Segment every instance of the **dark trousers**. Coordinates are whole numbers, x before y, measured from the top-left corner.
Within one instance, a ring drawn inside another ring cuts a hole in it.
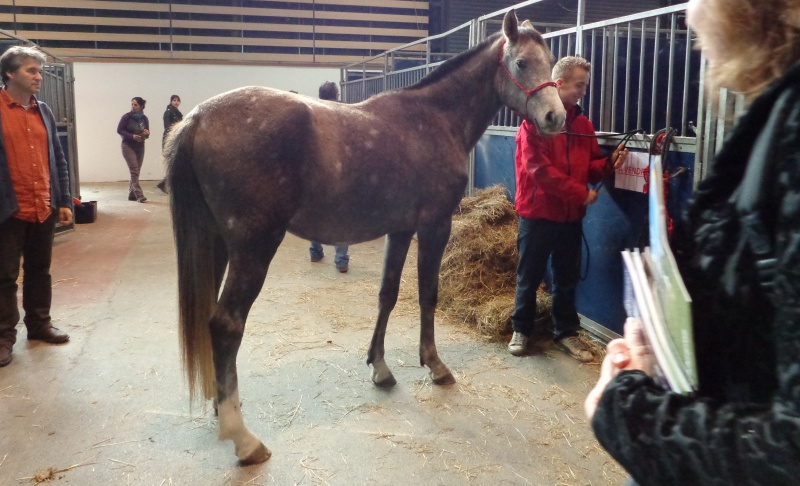
[[[49,325],[51,320],[50,313],[52,290],[50,270],[55,226],[59,213],[54,210],[53,214],[43,223],[33,223],[10,218],[0,224],[0,342],[13,345],[16,340],[16,329],[20,316],[17,304],[17,280],[19,276],[20,258],[23,258],[23,308],[25,312],[24,322],[30,333]]]
[[[129,197],[133,197],[139,199],[143,197],[143,192],[140,186],[139,178],[144,156],[144,151],[145,147],[143,143],[130,144],[123,141],[121,145],[122,149],[122,154],[129,168],[130,175],[129,190]]]
[[[580,269],[582,222],[563,223],[540,219],[530,219],[520,217],[519,222],[517,244],[519,255],[515,304],[515,309],[511,317],[513,330],[529,336],[532,332],[536,315],[536,293],[545,275],[548,261],[551,257],[552,279],[552,322],[554,339],[558,340],[571,335],[576,335],[580,327],[580,322],[575,306],[575,289],[578,282]]]

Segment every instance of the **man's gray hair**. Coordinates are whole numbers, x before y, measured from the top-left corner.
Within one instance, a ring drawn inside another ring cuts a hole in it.
[[[552,73],[552,79],[567,79],[571,76],[574,69],[579,68],[583,69],[587,72],[591,73],[591,63],[582,57],[574,56],[570,56],[560,59],[554,66]]]
[[[32,47],[20,46],[12,46],[0,56],[0,74],[3,84],[6,84],[9,78],[8,74],[14,72],[21,67],[25,59],[31,58],[36,60],[43,65],[46,61],[46,56],[40,51]]]

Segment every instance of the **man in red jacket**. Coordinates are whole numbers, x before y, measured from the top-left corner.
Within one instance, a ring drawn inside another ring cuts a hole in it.
[[[597,184],[614,169],[624,164],[628,152],[621,144],[610,157],[602,156],[592,123],[582,114],[578,101],[585,96],[590,77],[590,63],[579,57],[565,57],[554,66],[553,75],[561,99],[567,111],[566,132],[552,137],[539,136],[534,124],[524,120],[516,136],[516,209],[520,217],[517,242],[519,254],[515,307],[511,318],[514,332],[508,347],[510,353],[516,356],[524,354],[536,315],[536,292],[545,275],[548,259],[552,256],[552,325],[556,347],[582,362],[592,361],[593,356],[579,336],[580,322],[575,306],[575,290],[579,277],[581,250],[582,220],[588,207],[598,199],[597,189],[588,189],[588,184]]]

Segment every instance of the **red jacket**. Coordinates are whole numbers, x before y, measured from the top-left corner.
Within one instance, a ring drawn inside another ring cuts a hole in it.
[[[520,216],[562,222],[574,222],[582,219],[586,211],[584,204],[588,196],[587,185],[599,183],[611,169],[608,158],[602,155],[597,139],[593,137],[582,137],[563,133],[555,136],[539,136],[534,125],[524,120],[517,133],[515,162],[516,176],[516,189],[515,208]],[[581,114],[579,107],[565,107],[567,111],[566,131],[571,133],[595,135],[594,127],[587,117]]]

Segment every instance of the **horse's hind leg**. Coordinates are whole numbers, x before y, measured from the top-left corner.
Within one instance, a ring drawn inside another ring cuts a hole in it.
[[[210,325],[217,389],[217,398],[219,421],[219,438],[223,440],[230,439],[234,442],[236,454],[242,464],[252,464],[266,461],[271,454],[255,435],[250,432],[244,424],[240,405],[236,359],[243,335],[247,316],[252,305],[261,290],[270,262],[283,238],[284,233],[280,232],[248,246],[246,250],[231,251],[227,277],[216,309],[210,321]]]
[[[372,364],[373,368],[371,378],[376,385],[384,387],[392,386],[397,383],[384,359],[384,339],[389,316],[397,301],[402,271],[413,234],[413,232],[400,232],[387,235],[385,250],[383,273],[379,297],[379,311],[376,325],[368,353],[367,365]]]
[[[420,364],[429,366],[431,379],[435,384],[442,385],[455,383],[455,379],[445,364],[439,359],[435,344],[434,327],[434,318],[435,310],[438,300],[438,289],[439,273],[443,254],[449,238],[451,227],[450,218],[437,224],[421,227],[417,233],[419,242],[418,262],[419,300],[421,319],[420,356]]]
[[[227,249],[224,240],[217,234],[214,246],[214,259],[213,263],[215,291],[215,296],[219,299],[219,294],[225,273],[228,263],[228,258]],[[218,416],[218,405],[217,398],[214,396],[213,403],[214,414]]]

